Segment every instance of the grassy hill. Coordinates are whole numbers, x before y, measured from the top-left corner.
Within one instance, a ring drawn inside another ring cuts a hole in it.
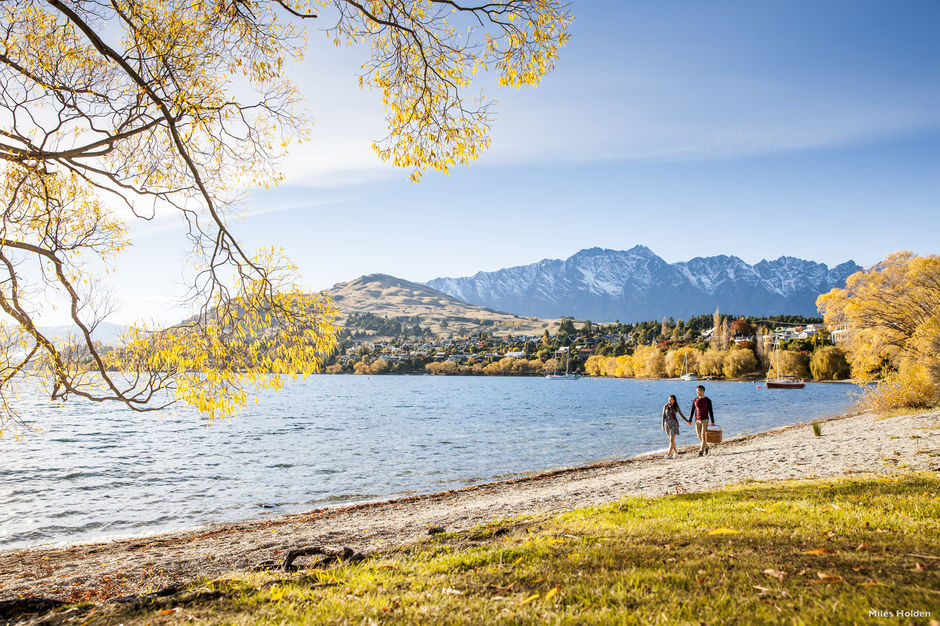
[[[518,316],[463,302],[424,285],[383,274],[370,274],[351,281],[338,284],[322,293],[332,299],[345,320],[351,313],[369,313],[391,319],[408,320],[409,325],[416,323],[437,335],[464,336],[482,331],[497,335],[540,335],[547,329],[554,334],[561,320]]]

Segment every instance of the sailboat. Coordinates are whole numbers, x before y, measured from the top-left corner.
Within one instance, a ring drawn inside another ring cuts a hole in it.
[[[679,378],[680,380],[687,381],[692,381],[697,380],[696,375],[688,371],[687,365],[687,361],[688,353],[684,354],[683,367],[683,372]]]
[[[569,373],[570,355],[570,347],[562,347],[555,351],[555,364],[557,365],[558,352],[562,352],[566,353],[566,366],[564,374],[553,371],[545,376],[550,380],[575,380],[580,379],[581,375],[576,373]]]
[[[779,342],[775,335],[774,344],[774,357],[776,360],[775,372],[778,377],[772,380],[768,377],[765,381],[766,388],[793,389],[801,389],[805,387],[805,383],[801,380],[790,378],[784,378],[780,376],[779,353]]]

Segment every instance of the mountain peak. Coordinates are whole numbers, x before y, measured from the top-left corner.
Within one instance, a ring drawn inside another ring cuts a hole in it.
[[[696,257],[687,262],[667,263],[646,246],[637,245],[625,251],[594,247],[580,250],[565,261],[546,259],[530,265],[478,273],[468,278],[438,278],[428,282],[429,286],[467,302],[524,315],[555,317],[566,315],[599,321],[658,319],[663,316],[686,317],[707,313],[719,306],[723,310],[743,314],[790,314],[817,315],[815,300],[819,294],[844,285],[846,277],[861,268],[851,261],[829,268],[824,264],[788,256],[751,265],[735,256]]]

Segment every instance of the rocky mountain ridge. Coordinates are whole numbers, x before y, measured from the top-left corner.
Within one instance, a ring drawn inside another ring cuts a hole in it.
[[[735,256],[696,257],[688,261],[669,264],[645,246],[639,245],[625,251],[596,248],[584,249],[565,260],[547,259],[532,264],[479,273],[471,277],[432,279],[426,285],[465,302],[522,315],[555,318],[566,314],[583,320],[632,322],[667,317],[684,318],[710,312],[717,307],[726,312],[745,315],[819,315],[814,303],[818,295],[845,284],[846,278],[862,268],[851,260],[831,268],[824,264],[786,256],[752,265]]]

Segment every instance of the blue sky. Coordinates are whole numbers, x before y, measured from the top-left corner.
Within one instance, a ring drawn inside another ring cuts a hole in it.
[[[447,176],[428,174],[418,185],[408,182],[408,173],[380,163],[369,148],[371,140],[384,136],[379,95],[357,88],[357,70],[367,51],[335,47],[315,32],[304,64],[292,69],[314,123],[311,141],[293,151],[285,164],[289,180],[278,189],[252,193],[236,229],[250,245],[280,245],[299,266],[305,285],[317,290],[368,273],[381,272],[419,281],[569,256],[581,248],[596,246],[625,249],[642,243],[670,262],[717,254],[737,255],[749,263],[790,255],[835,264],[851,259],[866,266],[901,248],[924,254],[940,253],[940,8],[938,1],[624,1],[574,0],[572,38],[552,73],[537,90],[497,90],[492,79],[481,80],[488,95],[497,99],[492,149],[478,161]],[[177,221],[160,221],[132,230],[134,242],[114,279],[121,306],[112,321],[127,322],[142,315],[171,316],[169,304],[180,292],[182,232]]]

